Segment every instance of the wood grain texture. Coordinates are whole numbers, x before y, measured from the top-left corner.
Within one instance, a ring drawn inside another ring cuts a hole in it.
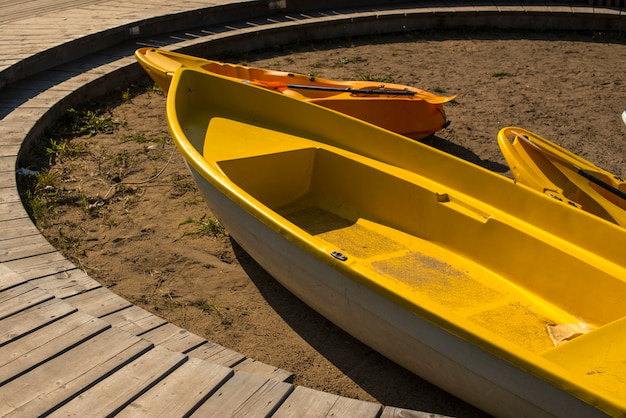
[[[126,407],[116,416],[123,417],[130,417],[183,416],[196,409],[202,402],[216,391],[225,381],[233,376],[233,371],[229,368],[197,359],[191,359],[184,364]]]

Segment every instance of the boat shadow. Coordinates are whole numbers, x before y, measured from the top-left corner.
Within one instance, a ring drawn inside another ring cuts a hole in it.
[[[471,150],[462,146],[456,144],[444,138],[441,138],[435,134],[421,140],[420,142],[477,165],[499,174],[503,174],[509,172],[509,167],[506,165],[499,162],[483,159]]]
[[[451,416],[476,417],[487,417],[488,415],[415,375],[371,349],[339,328],[302,302],[268,274],[253,258],[231,238],[231,242],[235,255],[241,266],[267,302],[293,330],[322,356],[336,367],[356,384],[384,405]]]

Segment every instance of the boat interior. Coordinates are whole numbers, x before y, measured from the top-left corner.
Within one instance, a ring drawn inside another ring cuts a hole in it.
[[[232,155],[216,163],[220,171],[232,182],[289,224],[315,237],[324,247],[336,250],[377,276],[396,281],[405,298],[415,301],[426,298],[449,312],[453,312],[517,345],[536,353],[546,352],[568,340],[614,321],[625,315],[626,284],[590,258],[536,231],[524,230],[492,208],[478,205],[464,195],[406,171],[382,167],[357,155],[315,143],[304,138],[286,135],[267,148],[271,152],[260,155]],[[214,118],[208,131],[204,152],[214,156],[209,138],[213,135],[220,138],[226,130],[232,137],[239,130],[248,146],[240,147],[257,153],[264,137],[276,135],[244,123]],[[595,277],[594,286],[581,293],[578,286],[589,277]],[[601,306],[597,298],[604,294]]]
[[[500,133],[498,139],[500,146],[515,174],[517,180],[545,193],[554,198],[563,200],[567,204],[574,205],[588,212],[622,226],[626,226],[626,200],[619,196],[619,192],[626,193],[626,182],[603,170],[595,168],[585,161],[544,139],[533,136],[528,132],[524,131],[516,132],[516,128],[506,130]],[[556,158],[551,158],[532,144],[536,142],[542,144],[547,144],[548,153],[560,154],[564,160],[570,156],[573,157],[568,164]],[[590,180],[579,173],[580,167],[574,166],[580,163],[585,172],[606,185],[620,191],[615,193]],[[532,139],[520,139],[521,135]]]

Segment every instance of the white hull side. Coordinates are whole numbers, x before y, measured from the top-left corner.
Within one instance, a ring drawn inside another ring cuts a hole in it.
[[[332,322],[373,349],[412,372],[454,395],[491,414],[500,417],[593,417],[606,415],[577,398],[444,330],[389,301],[372,290],[360,285],[330,266],[294,244],[259,221],[221,193],[191,168],[192,174],[208,205],[234,240],[271,275],[298,298]]]

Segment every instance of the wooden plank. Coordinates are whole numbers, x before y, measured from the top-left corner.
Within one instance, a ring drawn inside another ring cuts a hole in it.
[[[19,197],[19,194],[15,192],[15,188],[17,187],[15,171],[11,170],[0,170],[0,203],[11,202],[16,201],[16,197]],[[8,146],[3,142],[1,146],[3,147]]]
[[[193,349],[205,343],[205,339],[170,323],[165,323],[165,324],[155,329],[142,334],[141,337],[158,345],[164,346],[170,350],[184,353]]]
[[[271,415],[276,409],[287,397],[293,389],[292,385],[284,382],[280,382],[245,373],[238,372],[222,386],[197,409],[192,416],[199,417],[215,416],[215,417],[238,416],[250,418],[259,417],[265,417]]]
[[[68,80],[77,78],[81,82],[81,86],[93,80],[91,77],[83,76],[83,69],[79,67],[82,61],[73,62],[69,64],[65,64],[40,73],[37,75],[36,79],[27,81],[27,83],[33,83],[31,87],[49,91],[68,91],[68,89],[64,89],[61,85]],[[18,85],[17,83],[13,83],[11,87]]]
[[[18,144],[9,144],[0,142],[0,157],[10,159],[17,160],[17,154],[19,153],[21,146]],[[19,194],[16,188],[10,191],[13,196],[11,199],[0,199],[0,201],[11,202],[15,202],[19,200]],[[11,166],[14,170],[16,168],[15,163],[15,162],[5,171],[3,168],[0,172],[4,173],[11,172]],[[14,173],[11,174],[15,175]]]
[[[63,271],[75,269],[76,267],[60,253],[55,251],[22,259],[12,260],[5,263],[8,267],[13,269],[17,273],[29,280],[54,274]]]
[[[101,317],[125,308],[132,306],[130,302],[115,294],[106,288],[99,288],[74,296],[65,299],[65,301],[75,307],[96,317]]]
[[[15,108],[11,113],[7,115],[3,121],[3,125],[5,121],[10,125],[22,123],[25,126],[30,126],[34,125],[37,120],[42,117],[44,113],[48,111],[49,109],[42,108],[38,109],[32,108]]]
[[[28,90],[22,90],[20,95],[10,91],[8,93],[13,93],[10,98],[5,99],[5,103],[9,106],[24,108],[42,109],[43,108],[51,108],[71,93],[68,91],[63,92],[59,90],[53,90],[39,91],[35,89],[30,89]],[[55,91],[56,95],[49,94],[51,91]]]
[[[98,383],[54,412],[51,416],[65,417],[70,416],[111,416],[130,403],[147,390],[178,368],[187,360],[186,356],[180,353],[174,353],[166,349],[157,346]]]
[[[34,368],[53,357],[92,337],[111,326],[87,314],[76,312],[37,330],[10,344],[0,347],[0,386]]]
[[[69,350],[10,382],[0,388],[0,415],[20,417],[29,416],[35,416],[47,413],[50,409],[78,395],[85,389],[100,381],[150,349],[152,345],[144,340],[120,330],[111,328]]]
[[[58,298],[67,298],[73,296],[102,287],[100,283],[90,277],[83,271],[79,269],[73,269],[31,280],[30,283],[50,293]]]
[[[273,416],[276,418],[298,418],[328,416],[337,416],[349,418],[377,418],[382,410],[382,406],[378,404],[344,397],[298,386],[284,403],[280,407]]]
[[[40,234],[18,237],[11,239],[0,240],[0,262],[4,262],[17,259],[24,258],[45,253],[55,252],[57,250]]]
[[[31,78],[13,83],[2,90],[7,93],[3,100],[3,104],[30,107],[52,107],[48,104],[53,104],[68,95],[71,90],[63,90],[55,87],[67,79],[72,74],[45,71],[45,72],[38,74],[36,78]],[[57,75],[56,80],[51,76]],[[38,100],[40,103],[35,105]]]
[[[10,178],[16,175],[12,172],[8,172],[0,172],[0,204],[14,204],[21,201],[18,193],[16,189],[15,181]],[[10,152],[10,148],[16,148],[16,146],[8,146],[0,145],[0,158],[2,158],[3,154],[6,154]]]
[[[18,296],[33,290],[36,290],[37,288],[31,284],[27,282],[22,283],[0,292],[0,304],[8,302],[12,299]]]
[[[8,22],[31,18],[35,15],[40,17],[46,14],[63,12],[64,10],[77,8],[95,2],[95,0],[55,0],[59,3],[41,0],[37,0],[35,1],[18,1],[7,3],[3,6],[3,15],[0,19],[0,22],[6,23]]]
[[[0,221],[12,220],[17,219],[28,218],[28,215],[25,210],[21,202],[22,201],[12,201],[5,203],[0,204]],[[0,157],[0,164],[3,160]]]
[[[46,292],[28,283],[24,283],[4,291],[0,293],[0,320],[6,318],[24,310],[48,300],[53,299],[53,296]]]
[[[3,263],[0,263],[0,292],[7,289],[15,286],[22,283],[25,283],[27,280],[15,272]]]
[[[113,326],[124,330],[134,335],[138,335],[154,329],[166,323],[167,321],[137,306],[134,305],[127,308],[102,317],[102,319]]]
[[[76,309],[68,304],[59,299],[53,299],[35,306],[10,317],[0,321],[0,346],[22,337],[27,334],[41,327],[43,327],[68,315],[76,311]]]
[[[17,187],[15,178],[15,174],[13,170],[8,171],[4,171],[0,170],[0,203],[12,203],[20,201],[19,194],[16,190]],[[0,155],[7,153],[7,148],[11,148],[15,146],[0,145]]]
[[[23,237],[33,235],[40,234],[39,230],[36,228],[29,217],[26,216],[21,218],[9,220],[0,221],[0,229],[2,229],[2,236],[0,239],[12,239],[18,237]]]
[[[2,152],[0,155],[0,171],[14,171],[16,169],[15,165],[16,155],[12,152],[10,153],[6,152]],[[3,199],[11,202],[18,202],[13,198],[9,199]],[[6,194],[11,194],[15,195],[15,191],[11,191]],[[0,150],[2,150],[3,146]],[[21,201],[20,204],[21,206]]]
[[[401,408],[391,407],[384,407],[380,418],[451,418],[448,416],[426,412],[410,410]]]
[[[290,382],[293,378],[293,374],[287,371],[264,363],[253,359],[248,358],[233,367],[233,369],[239,372],[244,372],[257,375],[272,380]]]
[[[191,357],[208,360],[214,363],[229,367],[231,367],[247,358],[240,353],[222,346],[218,344],[210,342],[206,342],[206,343],[186,353]]]
[[[29,127],[21,121],[20,122],[16,121],[10,122],[5,117],[0,124],[0,139],[3,144],[12,144],[21,143],[29,131]],[[14,173],[15,166],[14,165],[10,171]]]
[[[191,359],[126,407],[115,417],[145,417],[166,416],[177,417],[184,416],[195,408],[211,395],[228,379],[233,376],[233,371],[229,368],[198,359]]]

